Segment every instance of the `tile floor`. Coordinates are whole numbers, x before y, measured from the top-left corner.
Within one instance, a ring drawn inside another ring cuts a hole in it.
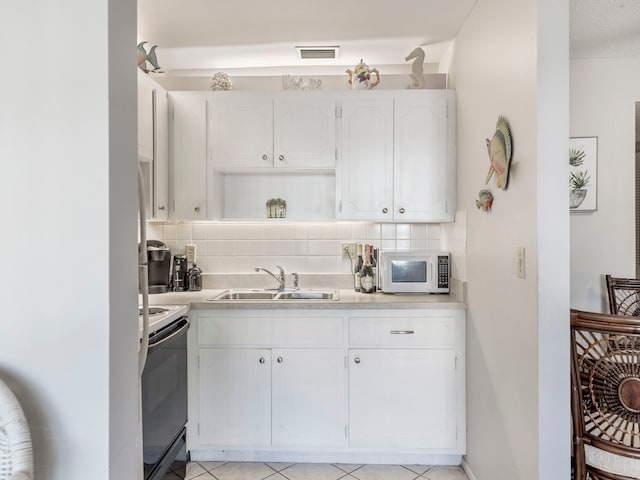
[[[461,467],[409,465],[376,465],[281,463],[206,462],[176,462],[170,472],[165,476],[164,480],[296,480],[469,480]]]

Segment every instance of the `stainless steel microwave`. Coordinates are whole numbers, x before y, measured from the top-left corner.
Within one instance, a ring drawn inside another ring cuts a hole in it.
[[[451,262],[449,253],[440,251],[412,252],[381,251],[378,267],[380,289],[385,293],[450,293],[450,270]]]

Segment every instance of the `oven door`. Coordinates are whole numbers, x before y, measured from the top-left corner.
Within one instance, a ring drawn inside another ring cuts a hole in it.
[[[142,378],[142,412],[144,480],[154,480],[162,477],[185,444],[185,427],[187,420],[187,332],[189,326],[189,317],[182,317],[160,330],[150,335],[148,355]]]

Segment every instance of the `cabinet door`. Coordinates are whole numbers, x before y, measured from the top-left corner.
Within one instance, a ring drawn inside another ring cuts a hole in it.
[[[168,111],[168,99],[167,92],[161,88],[157,88],[154,93],[154,137],[153,194],[152,200],[153,210],[153,219],[167,221],[168,217],[169,196],[168,194],[169,180],[169,150]]]
[[[137,104],[138,126],[138,156],[142,159],[149,161],[153,159],[153,90],[153,81],[149,77],[138,68],[137,77]]]
[[[232,99],[218,99],[210,100],[209,105],[210,118],[209,137],[211,144],[211,159],[213,167],[232,170],[236,168],[273,168],[273,105],[271,97],[262,98],[258,97]]]
[[[342,103],[341,134],[341,156],[337,172],[338,203],[336,217],[342,220],[393,220],[393,99],[345,99]]]
[[[346,389],[344,357],[344,349],[274,349],[272,353],[273,357],[272,410],[273,446],[344,446],[346,442],[345,434],[346,418]]]
[[[267,349],[204,348],[199,351],[199,432],[201,445],[232,446],[260,446],[269,445],[271,440],[271,352]]]
[[[335,99],[299,99],[274,99],[274,167],[279,168],[335,168]]]
[[[456,419],[455,350],[363,349],[357,349],[349,351],[349,434],[351,447],[420,448],[452,449],[456,447]]]
[[[176,93],[171,93],[170,98],[171,102],[172,122],[170,150],[172,178],[173,218],[177,220],[206,220],[206,101],[202,97]]]
[[[399,221],[452,221],[454,212],[451,197],[451,190],[448,175],[450,166],[448,157],[447,104],[446,92],[435,91],[426,93],[417,98],[395,100],[394,142],[394,220]]]

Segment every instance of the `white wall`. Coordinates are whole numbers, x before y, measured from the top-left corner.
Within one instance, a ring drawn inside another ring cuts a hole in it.
[[[621,277],[635,278],[635,102],[640,101],[640,59],[575,59],[571,61],[570,136],[598,136],[597,212],[571,215],[571,306],[578,309],[600,312],[608,312],[607,295],[603,276],[608,273]]]
[[[0,376],[13,388],[24,409],[31,428],[35,453],[35,477],[40,480],[135,479],[139,464],[136,446],[137,399],[136,372],[130,367],[136,364],[137,322],[135,208],[135,3],[128,0],[71,0],[64,2],[5,0],[0,5],[0,62],[3,72],[0,117],[0,208],[4,234],[0,236],[0,251],[5,252],[0,285],[2,312],[0,323]]]
[[[569,478],[570,437],[569,432],[568,293],[568,221],[566,190],[563,180],[553,181],[552,164],[564,158],[568,133],[568,2],[553,0],[480,0],[457,36],[452,62],[451,81],[457,93],[458,114],[458,209],[468,209],[467,230],[467,272],[468,290],[467,349],[468,444],[466,462],[477,480],[495,480]],[[489,186],[495,198],[490,214],[477,210],[474,203],[480,189],[484,188],[489,163],[484,139],[492,136],[498,115],[507,116],[515,143],[508,190],[498,190],[492,180]],[[526,279],[516,278],[516,250],[518,246],[526,248]],[[539,32],[551,24],[544,42]],[[549,435],[550,420],[557,424],[553,435]],[[556,40],[558,49],[555,53],[548,46]],[[551,277],[554,263],[556,278]]]

